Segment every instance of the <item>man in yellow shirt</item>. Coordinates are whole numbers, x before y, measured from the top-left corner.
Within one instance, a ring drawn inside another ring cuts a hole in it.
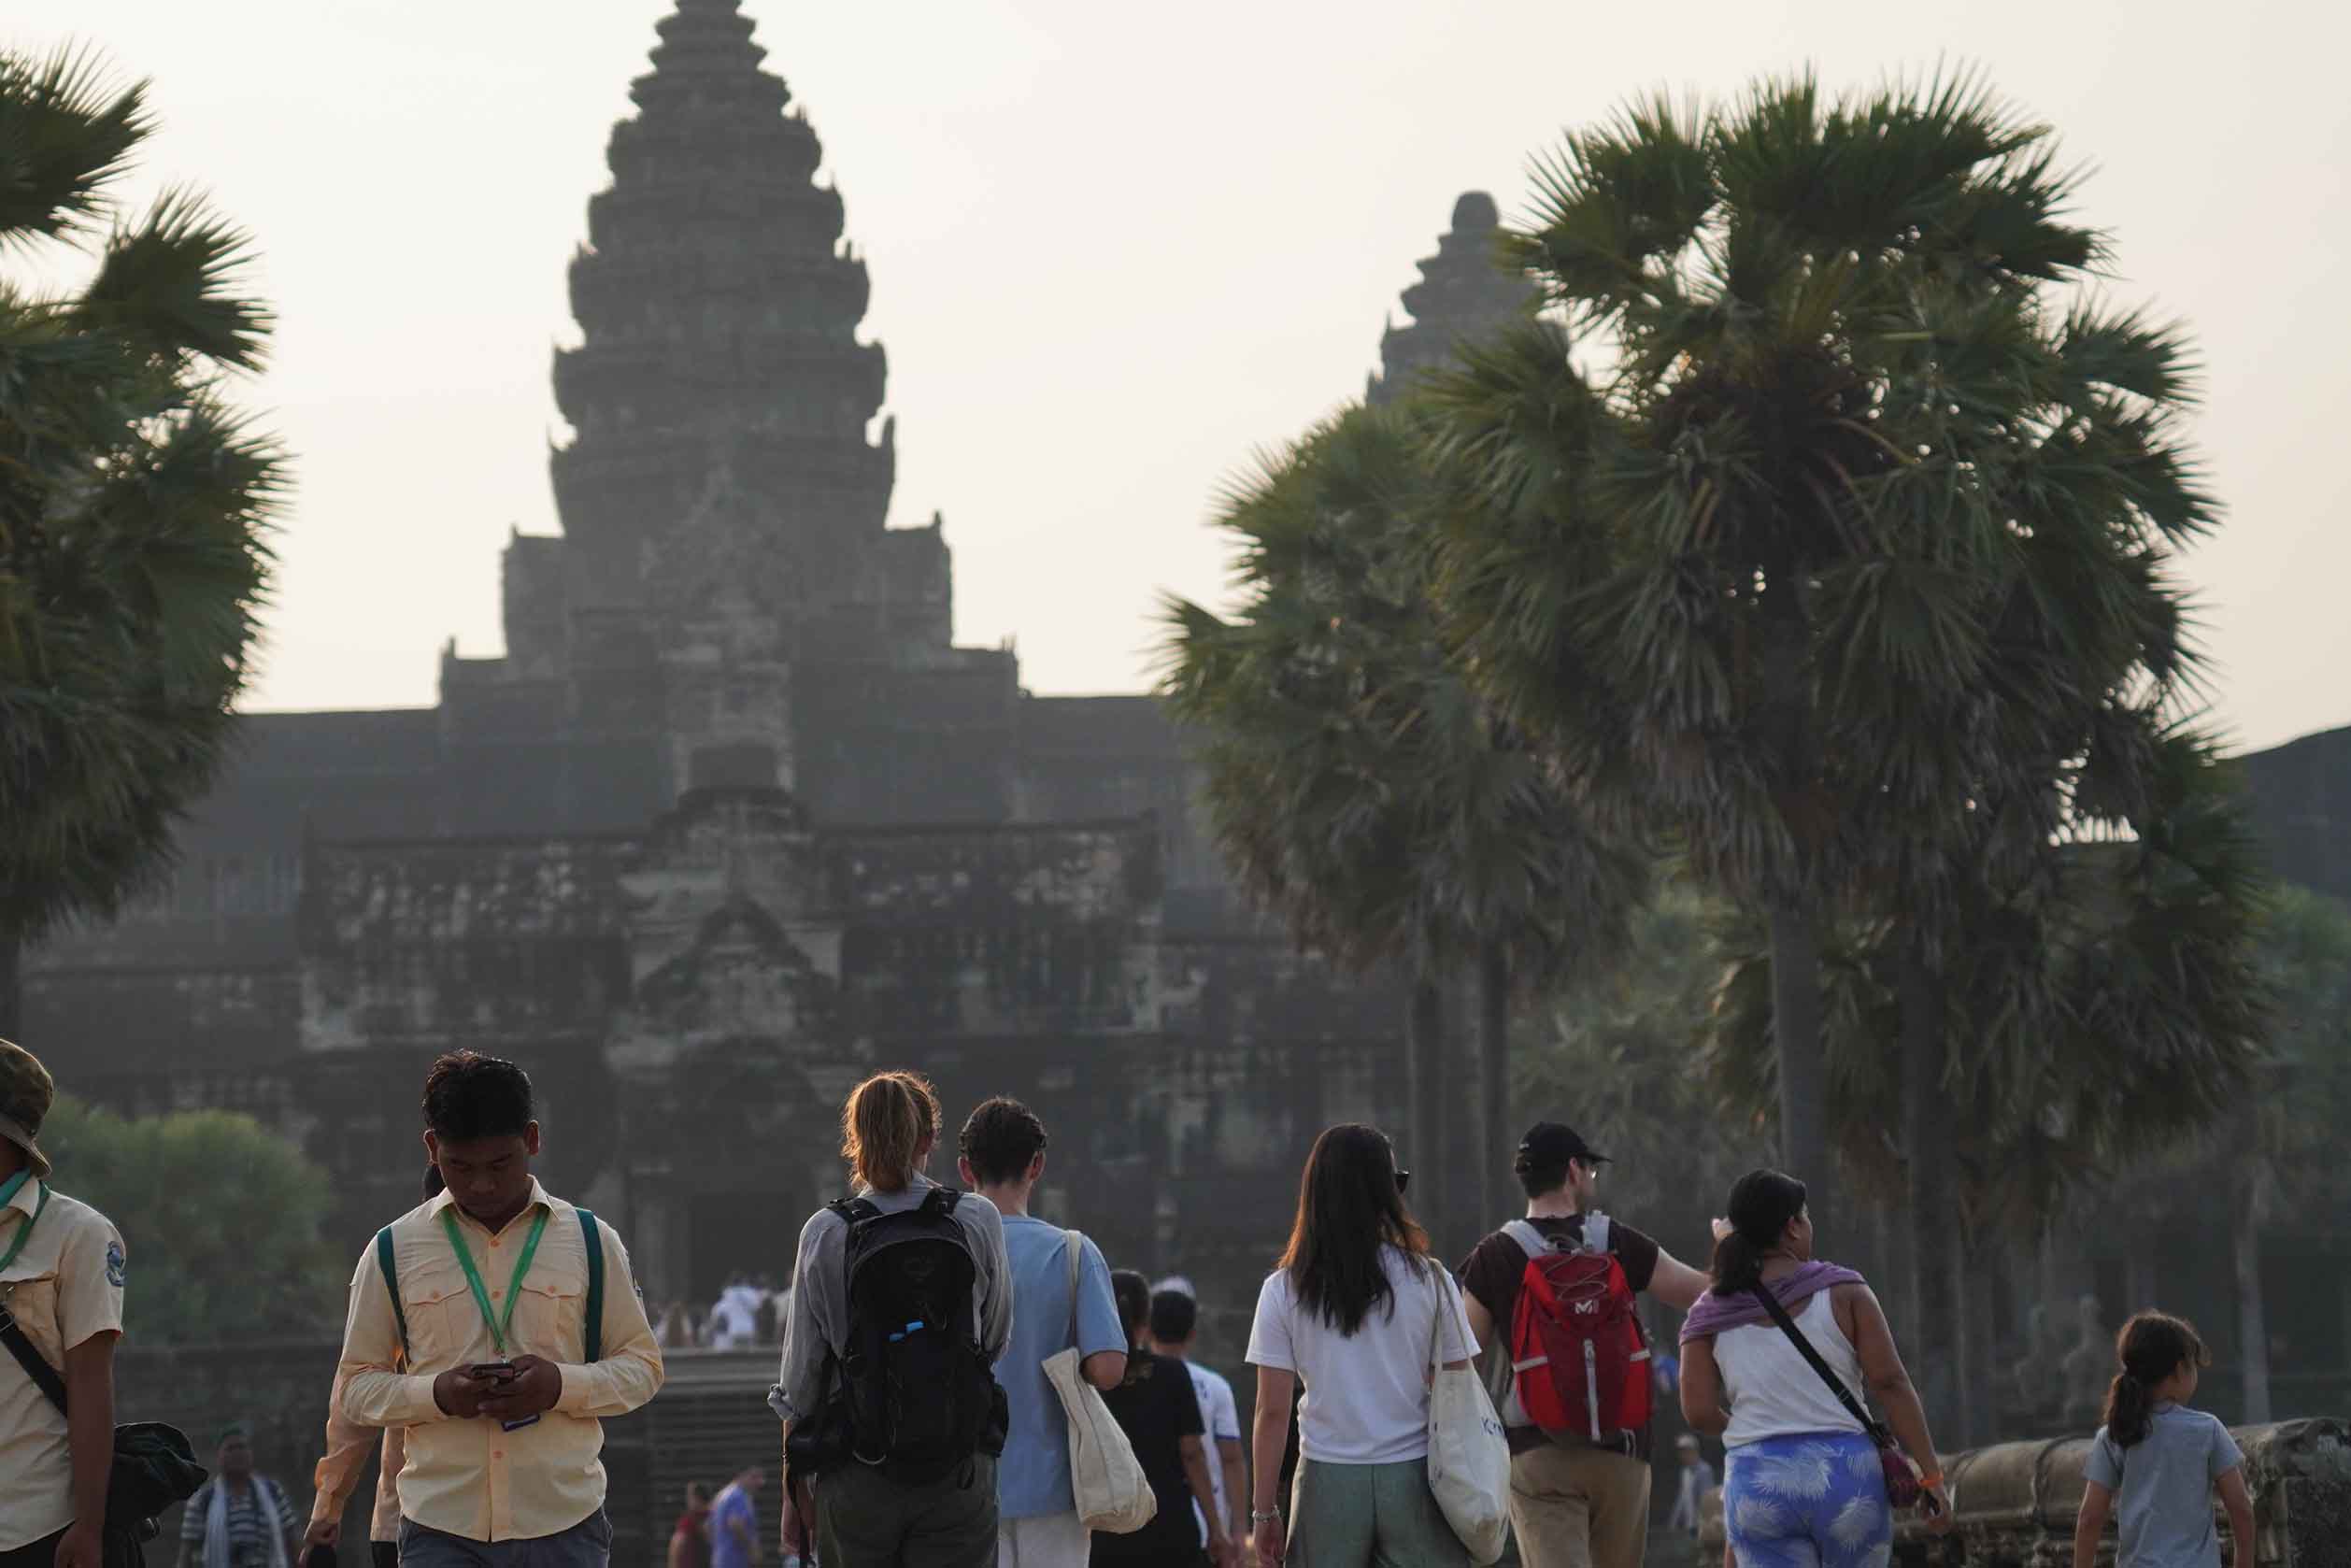
[[[338,1379],[341,1414],[362,1427],[406,1428],[406,1459],[398,1475],[401,1562],[412,1568],[607,1568],[611,1533],[606,1516],[601,1420],[642,1407],[662,1385],[663,1363],[618,1235],[607,1226],[544,1190],[530,1172],[542,1145],[528,1076],[511,1062],[461,1051],[436,1060],[424,1087],[425,1146],[447,1189],[391,1225],[358,1261]]]
[[[55,1097],[52,1077],[31,1051],[0,1040],[0,1304],[36,1354],[64,1379],[70,1417],[60,1411],[11,1352],[0,1351],[0,1568],[101,1568],[106,1502],[114,1447],[114,1352],[121,1333],[126,1259],[121,1237],[103,1214],[50,1188],[50,1166],[36,1139]]]

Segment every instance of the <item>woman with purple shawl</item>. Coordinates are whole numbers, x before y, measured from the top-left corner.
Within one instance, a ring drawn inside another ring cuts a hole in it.
[[[1881,1568],[1889,1561],[1893,1519],[1876,1442],[1764,1304],[1765,1292],[1857,1402],[1874,1395],[1902,1448],[1920,1464],[1931,1529],[1948,1531],[1951,1510],[1925,1416],[1876,1297],[1858,1273],[1816,1259],[1805,1186],[1779,1171],[1758,1170],[1733,1185],[1718,1232],[1710,1289],[1688,1314],[1682,1331],[1681,1404],[1685,1418],[1695,1431],[1722,1435],[1727,1454],[1723,1498],[1730,1560],[1744,1568]]]

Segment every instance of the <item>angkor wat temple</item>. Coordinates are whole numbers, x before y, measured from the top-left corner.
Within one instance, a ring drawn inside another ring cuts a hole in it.
[[[406,1205],[420,1164],[415,1092],[432,1054],[467,1045],[525,1062],[548,1100],[549,1180],[609,1215],[633,1240],[648,1293],[702,1299],[734,1270],[788,1272],[796,1217],[839,1187],[837,1105],[869,1067],[911,1064],[937,1080],[953,1119],[989,1092],[1019,1091],[1055,1131],[1052,1208],[1140,1266],[1262,1270],[1306,1139],[1333,1118],[1395,1119],[1399,1014],[1378,988],[1340,982],[1236,912],[1186,808],[1190,791],[1178,737],[1150,698],[1032,696],[1012,650],[954,644],[952,561],[943,527],[887,528],[896,457],[882,346],[858,337],[869,291],[836,189],[816,181],[821,147],[732,0],[679,0],[609,142],[610,187],[593,196],[569,283],[581,342],[555,354],[554,392],[573,435],[551,458],[560,536],[514,535],[504,553],[504,656],[443,658],[438,706],[421,710],[253,715],[234,768],[187,825],[176,880],[118,924],[50,943],[31,961],[24,1027],[77,1091],[130,1111],[227,1105],[290,1131],[332,1170],[350,1235]],[[1441,307],[1397,351],[1450,340]],[[1447,245],[1493,287],[1476,235]]]
[[[188,824],[172,884],[117,924],[51,942],[30,960],[23,1032],[74,1091],[129,1111],[227,1105],[286,1130],[334,1173],[341,1233],[354,1240],[409,1202],[420,1163],[415,1090],[433,1054],[468,1045],[525,1062],[546,1097],[549,1181],[621,1226],[650,1296],[704,1300],[734,1271],[785,1272],[799,1217],[840,1186],[835,1110],[853,1079],[876,1065],[914,1065],[938,1081],[951,1119],[998,1090],[1036,1104],[1055,1138],[1042,1210],[1095,1233],[1117,1262],[1223,1281],[1229,1319],[1277,1246],[1300,1158],[1321,1125],[1359,1118],[1413,1130],[1417,1199],[1462,1244],[1472,1074],[1443,1105],[1406,1106],[1399,991],[1339,977],[1238,909],[1195,822],[1182,742],[1150,698],[1033,696],[1012,650],[954,644],[952,563],[943,526],[887,527],[896,461],[881,346],[858,338],[869,290],[837,190],[816,181],[821,148],[732,0],[678,0],[609,145],[610,187],[593,196],[569,281],[581,343],[555,355],[554,390],[573,437],[551,456],[561,535],[512,537],[504,555],[504,655],[443,659],[438,705],[421,710],[253,715],[235,766]],[[1375,400],[1519,302],[1517,285],[1488,265],[1495,204],[1469,194],[1383,342]],[[2255,793],[2287,873],[2344,895],[2351,732],[2252,758]],[[2341,1376],[2351,1362],[2351,1233],[2320,1216],[2276,1260],[2297,1281],[2298,1372]],[[2068,1265],[2063,1292],[2097,1286],[2110,1322],[2135,1288],[2121,1237]]]

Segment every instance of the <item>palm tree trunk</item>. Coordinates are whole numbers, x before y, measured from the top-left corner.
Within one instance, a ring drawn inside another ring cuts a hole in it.
[[[1427,1221],[1438,1215],[1442,1193],[1442,1162],[1438,1146],[1444,1116],[1439,1088],[1443,1076],[1440,1057],[1443,1031],[1443,991],[1431,972],[1424,969],[1415,980],[1407,1023],[1408,1147],[1401,1154],[1405,1167],[1416,1171],[1410,1206]]]
[[[1979,1447],[1998,1440],[1999,1412],[1996,1394],[1999,1313],[1998,1299],[2005,1273],[1999,1251],[1981,1247],[1970,1247],[1973,1267],[1961,1278],[1962,1319],[1972,1326],[1962,1375],[1967,1388],[1966,1403],[1971,1413],[1969,1446]]]
[[[1479,1179],[1475,1184],[1480,1225],[1498,1223],[1506,1211],[1508,1194],[1503,1173],[1504,1156],[1512,1147],[1506,1124],[1508,1119],[1510,969],[1509,954],[1500,942],[1489,942],[1482,952],[1479,976],[1480,1076],[1478,1135],[1473,1142],[1473,1155],[1478,1162]]]
[[[1903,1326],[1903,1334],[1916,1333],[1906,1326],[1915,1323],[1916,1233],[1909,1226],[1907,1201],[1897,1203],[1881,1198],[1871,1205],[1881,1240],[1880,1253],[1884,1274],[1882,1296],[1892,1322]]]
[[[1931,1408],[1953,1408],[1959,1387],[1959,1308],[1957,1250],[1942,1239],[1958,1232],[1950,1123],[1943,1091],[1944,1059],[1937,979],[1914,932],[1902,937],[1898,982],[1908,1229],[1924,1243],[1913,1247],[1907,1293],[1914,1317],[1908,1327],[1920,1389]]]
[[[2232,1255],[2238,1313],[2239,1361],[2243,1385],[2242,1421],[2249,1426],[2273,1420],[2265,1297],[2260,1267],[2262,1205],[2260,1190],[2262,1173],[2251,1168],[2238,1178],[2235,1223],[2232,1227]]]
[[[22,997],[22,943],[13,931],[0,931],[0,1039],[21,1040]]]
[[[1972,1364],[1983,1329],[1967,1310],[1953,1310],[1952,1335],[1945,1363],[1942,1395],[1947,1414],[1941,1418],[1947,1435],[1941,1440],[1954,1449],[1973,1445],[1978,1422]],[[1964,1229],[1953,1219],[1923,1239],[1920,1250],[1939,1253],[1954,1292],[1963,1291],[1967,1278],[1968,1243]]]
[[[1778,1066],[1781,1158],[1788,1172],[1811,1184],[1811,1212],[1816,1228],[1833,1239],[1826,1190],[1831,1180],[1825,1125],[1825,1067],[1822,1046],[1818,927],[1815,908],[1785,902],[1769,910],[1773,991],[1773,1024]]]

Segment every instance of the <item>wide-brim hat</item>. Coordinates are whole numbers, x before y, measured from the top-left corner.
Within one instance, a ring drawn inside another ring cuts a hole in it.
[[[34,1054],[10,1042],[0,1039],[0,1137],[22,1148],[36,1178],[45,1180],[51,1175],[51,1163],[37,1145],[37,1133],[54,1101],[55,1090],[52,1077]]]

